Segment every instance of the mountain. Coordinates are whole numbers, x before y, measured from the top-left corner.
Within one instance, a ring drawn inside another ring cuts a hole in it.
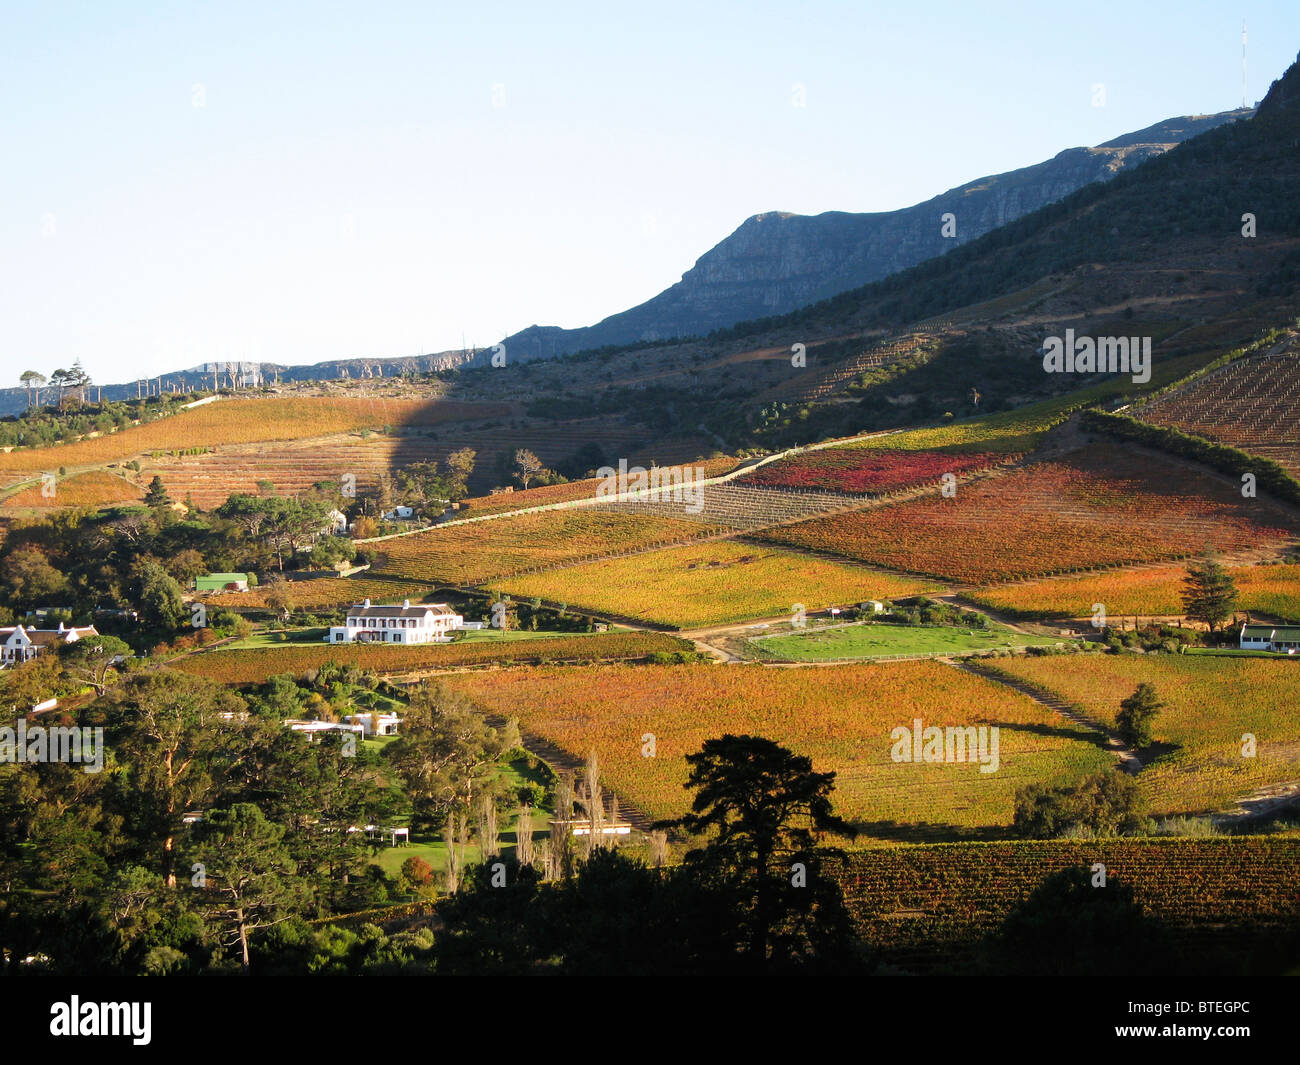
[[[503,341],[512,358],[547,358],[580,350],[699,335],[743,321],[781,314],[885,277],[946,252],[1090,184],[1111,179],[1195,136],[1254,114],[1251,108],[1210,115],[1173,118],[1091,148],[1068,148],[1049,160],[1029,167],[972,181],[914,206],[896,211],[862,214],[830,211],[813,217],[776,211],[753,216],[698,260],[678,283],[643,304],[582,329],[532,326]],[[945,237],[941,231],[941,215],[955,215],[955,235]]]

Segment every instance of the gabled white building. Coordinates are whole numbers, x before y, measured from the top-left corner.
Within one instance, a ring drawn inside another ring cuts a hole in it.
[[[349,524],[346,515],[337,509],[331,509],[326,516],[326,525],[322,527],[323,532],[338,536],[344,535],[348,532]]]
[[[448,641],[448,632],[464,627],[464,619],[447,605],[437,603],[412,606],[408,599],[400,606],[373,606],[367,598],[363,603],[348,608],[344,625],[330,627],[327,643],[378,642],[405,644],[419,644]]]
[[[20,624],[16,626],[0,627],[0,667],[19,664],[35,658],[42,650],[74,643],[81,639],[100,635],[93,626],[79,627],[66,627],[61,621],[57,629],[42,629],[26,627]]]

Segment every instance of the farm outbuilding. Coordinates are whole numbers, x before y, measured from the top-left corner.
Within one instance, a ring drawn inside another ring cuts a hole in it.
[[[250,575],[246,573],[210,573],[205,575],[198,576],[195,580],[195,591],[199,592],[210,591],[248,591]]]

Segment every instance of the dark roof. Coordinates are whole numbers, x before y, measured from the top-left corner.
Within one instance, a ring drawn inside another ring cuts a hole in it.
[[[414,606],[367,606],[363,604],[355,604],[348,608],[347,615],[352,616],[395,618],[419,618],[431,613],[442,615],[450,615],[455,613],[445,604],[426,604]]]
[[[24,633],[35,646],[51,646],[67,642],[68,637],[75,632],[78,639],[80,638],[100,635],[93,626],[73,627],[69,626],[62,630],[30,628],[24,626]],[[0,629],[0,639],[6,639],[13,634],[18,626],[9,626]]]
[[[1244,626],[1243,637],[1248,638],[1262,639],[1266,638],[1274,641],[1293,642],[1300,641],[1300,626],[1273,626],[1265,624],[1249,624]]]

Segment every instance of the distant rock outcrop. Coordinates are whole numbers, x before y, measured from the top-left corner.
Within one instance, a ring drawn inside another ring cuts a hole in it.
[[[938,255],[1057,200],[1086,185],[1108,179],[1200,133],[1253,114],[1252,108],[1211,115],[1174,118],[1094,147],[1068,149],[1041,164],[973,181],[906,209],[870,214],[828,212],[814,217],[773,211],[748,218],[735,232],[703,255],[678,283],[644,303],[583,329],[532,326],[504,340],[512,359],[548,358],[580,350],[705,334],[744,321],[780,314],[880,279]],[[954,216],[955,234],[944,236],[940,219],[947,212]]]

